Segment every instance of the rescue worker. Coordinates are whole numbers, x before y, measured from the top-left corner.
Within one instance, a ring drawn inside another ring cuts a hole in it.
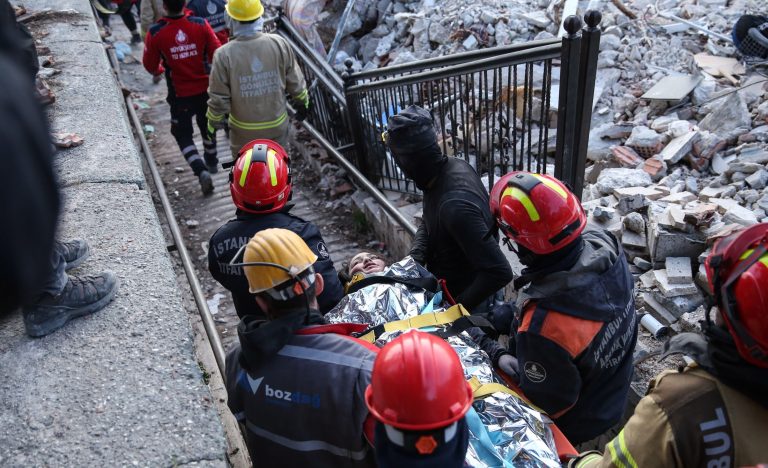
[[[388,120],[388,131],[384,135],[395,161],[406,176],[414,181],[416,187],[423,191],[423,223],[419,226],[410,255],[437,277],[446,281],[447,289],[456,301],[474,313],[487,314],[494,301],[503,299],[496,293],[513,279],[512,271],[498,244],[498,235],[494,220],[488,208],[488,194],[475,170],[462,159],[446,157],[439,147],[433,121],[429,112],[417,106],[410,106]]]
[[[131,44],[137,44],[142,41],[141,34],[138,30],[137,24],[132,11],[137,2],[136,0],[112,0],[117,6],[116,10],[112,11],[104,8],[96,2],[96,7],[97,14],[101,20],[107,33],[111,35],[110,22],[110,18],[111,14],[116,14],[120,16],[131,35]]]
[[[297,118],[304,118],[309,109],[309,97],[304,78],[288,41],[277,35],[262,32],[264,8],[259,0],[229,0],[225,9],[232,20],[232,39],[215,54],[209,88],[208,115],[209,129],[224,128],[228,118],[232,154],[234,159],[240,148],[252,139],[271,139],[286,149],[289,124],[286,103],[286,91],[293,99],[293,105],[297,112]]]
[[[405,468],[410,467],[459,468],[463,466],[469,442],[469,429],[464,417],[472,405],[473,397],[472,388],[465,379],[461,363],[456,353],[446,341],[434,335],[414,330],[400,336],[384,346],[374,362],[372,380],[365,393],[366,403],[370,412],[378,421],[375,432],[376,463],[379,468]]]
[[[144,67],[152,76],[165,72],[168,89],[167,101],[170,105],[171,119],[171,131],[183,155],[199,180],[203,194],[209,194],[214,190],[211,172],[216,173],[218,169],[218,162],[215,132],[207,131],[206,110],[209,65],[220,44],[213,31],[206,21],[198,17],[184,15],[184,0],[163,0],[167,15],[150,28],[146,38],[143,60]],[[204,149],[204,160],[199,154],[193,138],[192,118],[196,120],[202,137]]]
[[[620,244],[612,234],[602,229],[586,228],[586,215],[577,197],[561,182],[549,176],[524,172],[512,172],[500,178],[491,191],[491,209],[501,230],[515,245],[520,262],[526,267],[514,284],[518,294],[510,351],[518,359],[512,373],[524,394],[536,405],[546,411],[572,443],[579,444],[597,437],[619,422],[625,409],[633,368],[632,356],[637,336],[637,324],[633,291],[634,281]],[[495,365],[503,354],[496,349],[489,352]]]
[[[297,234],[285,229],[266,229],[255,234],[245,247],[242,264],[253,298],[266,315],[266,322],[253,314],[244,317],[238,327],[239,344],[227,356],[226,367],[229,408],[243,427],[254,466],[366,467],[374,467],[372,447],[374,420],[366,409],[364,391],[369,384],[377,347],[348,335],[365,330],[365,325],[349,324],[324,325],[316,297],[324,288],[323,276],[314,272],[312,265],[317,257]]]
[[[164,11],[163,0],[143,0],[140,5],[140,21],[142,33],[145,37],[152,25],[158,22],[163,17],[165,13]]]
[[[228,42],[229,38],[229,30],[227,24],[227,17],[225,9],[226,0],[187,0],[187,4],[186,8],[195,16],[205,19],[211,27],[222,45]]]
[[[312,268],[324,278],[324,290],[317,294],[320,312],[324,314],[336,305],[343,295],[343,289],[324,241],[317,227],[312,223],[290,213],[292,207],[289,203],[292,189],[288,155],[281,146],[270,140],[254,140],[242,148],[230,172],[230,192],[236,208],[236,218],[229,221],[216,231],[210,239],[208,251],[209,271],[216,280],[231,292],[237,314],[240,318],[254,314],[263,317],[263,313],[248,291],[248,283],[240,267],[231,267],[229,263],[239,249],[256,233],[268,228],[285,228],[299,235],[318,258]]]
[[[702,324],[704,335],[689,333],[676,335],[665,344],[666,355],[684,353],[696,362],[682,369],[664,371],[651,382],[648,393],[639,403],[634,413],[617,437],[606,445],[605,453],[589,452],[572,461],[570,466],[665,467],[733,467],[756,466],[768,460],[768,446],[765,442],[768,434],[768,252],[768,223],[762,223],[742,230],[716,242],[705,262],[706,273],[719,311],[713,320],[708,313]]]
[[[0,231],[0,242],[5,248],[0,251],[0,316],[22,307],[25,328],[28,335],[35,337],[49,334],[73,319],[103,309],[114,297],[118,288],[118,278],[110,271],[94,275],[70,276],[65,272],[83,262],[89,253],[88,245],[83,241],[60,242],[54,239],[61,201],[53,164],[54,155],[45,114],[35,96],[34,73],[38,64],[33,38],[23,25],[17,23],[14,11],[8,0],[0,0],[0,71],[0,122],[0,136],[3,142],[2,160],[4,169],[0,174],[0,218],[8,220]]]

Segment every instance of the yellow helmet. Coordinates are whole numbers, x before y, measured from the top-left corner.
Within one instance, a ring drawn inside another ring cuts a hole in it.
[[[252,21],[257,19],[263,15],[264,9],[260,0],[229,0],[226,4],[225,8],[229,16],[233,18],[234,20],[242,22]]]
[[[247,244],[243,257],[244,263],[255,262],[265,262],[274,263],[288,269],[291,274],[279,268],[266,266],[243,266],[249,285],[249,293],[258,293],[270,290],[301,274],[315,263],[317,256],[313,253],[300,236],[289,230],[277,228],[269,228],[256,233]]]

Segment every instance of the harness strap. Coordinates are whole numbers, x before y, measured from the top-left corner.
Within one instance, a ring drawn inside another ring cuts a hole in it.
[[[397,331],[401,331],[416,328],[421,328],[433,326],[448,325],[463,317],[470,317],[469,313],[462,305],[457,304],[442,312],[423,314],[406,319],[385,323],[372,328],[358,338],[372,343],[386,332]]]

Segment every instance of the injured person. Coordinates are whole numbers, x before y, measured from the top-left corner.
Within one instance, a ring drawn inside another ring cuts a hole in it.
[[[484,350],[484,342],[491,339],[475,326],[479,318],[471,316],[462,306],[451,306],[443,301],[439,281],[410,257],[388,266],[380,256],[367,252],[361,252],[353,257],[340,275],[348,293],[338,305],[324,317],[330,323],[363,323],[372,327],[360,338],[381,346],[410,329],[418,329],[435,334],[445,339],[460,357],[466,378],[473,386],[475,403],[466,418],[469,426],[470,440],[465,463],[469,467],[517,465],[521,463],[527,466],[560,466],[549,417],[529,404],[506,385],[503,376],[494,370],[493,360]]]

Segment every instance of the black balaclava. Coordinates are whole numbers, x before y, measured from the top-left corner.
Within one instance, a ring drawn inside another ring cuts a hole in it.
[[[386,435],[384,425],[380,422],[376,424],[375,435],[375,455],[378,468],[407,468],[411,467],[428,468],[463,468],[469,441],[469,429],[464,417],[458,421],[457,432],[451,441],[439,447],[430,455],[421,455],[392,443]]]
[[[515,280],[515,287],[518,289],[529,283],[535,278],[556,272],[568,270],[577,262],[580,257],[584,247],[584,242],[583,238],[580,234],[576,239],[562,248],[549,254],[537,254],[517,243],[517,251],[518,257],[521,263],[527,267],[523,269],[521,276]]]
[[[437,136],[431,115],[426,109],[412,105],[388,119],[388,144],[392,154],[398,165],[407,177],[413,180],[417,188],[424,191],[431,180],[439,174],[443,166],[447,162],[447,158],[442,152],[437,142]]]

